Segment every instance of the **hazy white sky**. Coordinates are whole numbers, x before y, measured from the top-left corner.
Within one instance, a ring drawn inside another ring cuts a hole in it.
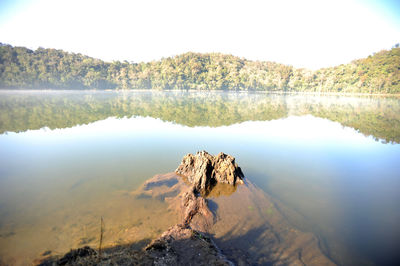
[[[102,1],[62,0],[41,0],[37,1],[19,0],[0,0],[0,42],[17,46],[54,48],[80,53],[109,61],[116,60],[126,60],[135,62],[156,60],[190,51],[197,52],[218,52],[227,53],[253,60],[268,60],[300,67],[316,68],[347,63],[354,59],[367,56],[382,49],[389,49],[396,43],[400,42],[400,4],[395,1],[385,0],[336,0],[332,1],[312,0],[277,0],[273,1],[263,0],[203,0],[199,1],[181,0]]]

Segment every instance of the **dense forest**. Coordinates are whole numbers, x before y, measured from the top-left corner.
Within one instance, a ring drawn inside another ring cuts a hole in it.
[[[324,118],[338,122],[344,126],[353,128],[363,134],[385,142],[400,143],[400,102],[395,98],[379,98],[369,97],[343,99],[339,101],[336,96],[315,97],[297,96],[288,96],[281,93],[267,96],[263,93],[244,92],[240,93],[204,92],[199,93],[180,91],[174,91],[162,92],[156,91],[134,92],[122,91],[118,93],[81,91],[77,92],[59,91],[38,94],[33,92],[14,93],[2,92],[0,96],[0,134],[7,132],[19,132],[47,127],[51,129],[71,127],[78,125],[86,124],[112,117],[151,117],[191,127],[200,126],[216,127],[225,126],[247,121],[269,121],[288,117],[292,115],[302,116],[307,115]]]
[[[22,47],[15,47],[0,43],[0,88],[17,89],[152,89],[163,90],[167,89],[224,90],[298,91],[317,92],[388,93],[400,93],[400,50],[399,45],[388,51],[384,50],[368,57],[335,67],[325,68],[314,71],[271,62],[252,61],[230,55],[215,53],[206,54],[194,53],[189,53],[146,63],[113,62],[111,63],[79,54],[70,53],[60,50],[39,48],[35,51]]]

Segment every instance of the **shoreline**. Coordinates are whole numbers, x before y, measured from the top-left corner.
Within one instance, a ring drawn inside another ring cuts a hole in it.
[[[301,91],[287,91],[281,90],[275,91],[253,90],[198,90],[192,89],[172,90],[142,89],[118,89],[112,90],[108,89],[102,90],[104,89],[54,89],[50,88],[46,89],[22,89],[17,88],[13,89],[7,88],[0,88],[0,92],[21,92],[39,92],[43,93],[48,92],[114,92],[118,93],[133,92],[175,92],[198,93],[203,92],[214,93],[228,93],[241,94],[252,93],[267,94],[290,95],[300,95],[323,96],[332,96],[355,97],[387,97],[400,98],[400,93],[391,94],[389,93],[368,93],[346,92],[323,92]]]

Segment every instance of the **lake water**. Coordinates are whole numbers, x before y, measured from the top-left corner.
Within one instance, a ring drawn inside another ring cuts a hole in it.
[[[164,202],[132,197],[131,193],[146,180],[157,174],[174,171],[185,154],[205,150],[215,155],[222,151],[234,156],[246,177],[272,197],[288,221],[297,229],[315,234],[324,253],[336,263],[342,265],[394,265],[400,261],[400,203],[400,99],[394,98],[294,95],[255,93],[131,91],[127,92],[55,91],[2,91],[0,98],[0,264],[27,264],[49,250],[52,255],[62,254],[70,249],[85,245],[98,246],[100,216],[104,218],[106,229],[104,244],[109,246],[140,241],[146,242],[178,221],[170,217],[152,219],[167,211]]]

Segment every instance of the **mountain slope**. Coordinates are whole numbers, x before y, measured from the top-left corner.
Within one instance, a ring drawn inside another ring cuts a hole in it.
[[[61,50],[40,48],[34,51],[23,47],[15,47],[8,45],[0,44],[0,88],[16,88],[41,89],[45,88],[60,89],[167,89],[238,90],[289,91],[334,92],[393,93],[400,93],[400,48],[392,48],[389,52],[385,50],[363,59],[356,60],[348,64],[313,71],[305,69],[297,69],[291,66],[270,62],[251,61],[230,55],[215,53],[206,54],[194,53],[188,53],[156,61],[145,63],[114,62],[110,63],[79,54],[68,53]]]

